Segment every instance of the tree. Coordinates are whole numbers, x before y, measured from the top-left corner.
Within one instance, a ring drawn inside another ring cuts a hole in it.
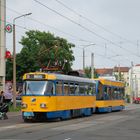
[[[86,67],[84,71],[85,71],[85,74],[87,78],[91,78],[91,67]],[[98,76],[94,68],[94,78],[98,78]]]
[[[55,63],[59,63],[59,65],[63,65],[65,62],[65,68],[64,66],[63,72],[65,73],[70,70],[71,70],[72,63],[74,60],[74,58],[72,48],[76,46],[75,45],[71,43],[69,43],[66,39],[58,37],[56,37],[52,34],[49,32],[44,32],[32,30],[27,32],[26,31],[26,35],[22,37],[21,41],[20,42],[23,46],[23,47],[20,53],[16,55],[16,60],[17,66],[16,64],[17,72],[17,80],[20,80],[22,75],[27,72],[32,72],[40,70],[40,68],[46,67],[48,64],[49,63],[51,64],[49,65],[54,65]],[[9,70],[10,64],[9,66],[9,61],[7,61],[7,73],[10,73],[12,74]],[[7,78],[9,77],[10,79],[10,74],[9,75]]]

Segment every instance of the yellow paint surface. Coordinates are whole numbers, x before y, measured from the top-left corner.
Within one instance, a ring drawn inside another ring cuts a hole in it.
[[[116,106],[122,106],[120,105],[125,106],[125,104],[124,100],[102,100],[104,101],[99,100],[101,101],[96,101],[96,107],[100,108],[101,107],[106,107],[113,106],[111,107]]]
[[[23,96],[22,99],[22,103],[23,103],[27,104],[27,108],[26,109],[22,109],[22,111],[26,111],[29,112],[27,111],[36,112],[48,112],[52,111],[67,110],[74,109],[87,108],[91,108],[95,107],[95,105],[96,97],[94,96],[49,96],[51,97],[47,96]],[[44,103],[48,106],[45,108],[40,108],[40,104],[42,103]],[[37,100],[34,102],[32,102],[33,97],[34,98]]]

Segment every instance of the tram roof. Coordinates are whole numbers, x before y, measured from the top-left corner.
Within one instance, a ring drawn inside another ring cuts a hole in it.
[[[30,79],[30,76],[37,75],[42,75],[45,77],[43,78],[42,78],[43,81],[44,79],[51,80],[63,80],[70,81],[81,82],[92,83],[96,83],[95,80],[90,79],[86,78],[79,77],[68,75],[59,74],[51,73],[36,72],[33,72],[29,73],[25,73],[23,77],[23,80],[29,79],[40,80],[42,79],[41,78],[33,78],[31,77]]]
[[[112,80],[110,80],[102,78],[98,78],[93,80],[97,81],[101,82],[100,83],[104,85],[113,86],[124,87],[125,86],[124,82]]]

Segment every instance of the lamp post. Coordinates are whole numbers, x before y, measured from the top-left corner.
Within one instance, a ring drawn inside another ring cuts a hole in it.
[[[29,14],[24,14],[13,19],[13,105],[15,110],[16,106],[16,39],[15,36],[16,38],[15,33],[15,21],[20,18],[23,17],[33,14],[31,13],[27,13]]]
[[[83,71],[85,68],[85,48],[90,47],[88,46],[97,45],[95,44],[91,43],[93,44],[84,45],[80,45],[83,46]]]

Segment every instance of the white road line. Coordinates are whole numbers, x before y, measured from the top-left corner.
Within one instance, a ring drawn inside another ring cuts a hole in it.
[[[16,126],[15,125],[11,125],[11,126],[0,127],[0,131],[4,131],[4,130],[16,128]]]
[[[65,138],[67,139],[63,139],[66,140],[71,140],[71,138]]]
[[[109,116],[100,118],[95,120],[83,122],[82,123],[67,125],[68,126],[63,126],[52,128],[52,129],[57,131],[64,130],[70,130],[68,131],[72,130],[76,130],[88,127],[95,126],[106,123],[109,121],[113,121],[123,119],[129,116],[124,115],[126,116],[120,115],[122,116],[118,115],[116,116]]]
[[[13,125],[0,127],[0,131],[5,131],[6,130],[13,129],[14,127],[14,129],[27,127],[31,126],[35,126],[39,124],[15,124],[17,125]]]

